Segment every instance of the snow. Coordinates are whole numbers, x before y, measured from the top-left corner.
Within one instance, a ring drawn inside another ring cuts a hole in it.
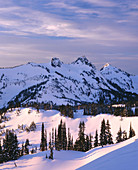
[[[11,68],[0,69],[0,108],[7,105],[7,102],[14,99],[21,92],[29,88],[37,91],[33,99],[27,98],[23,103],[32,102],[42,102],[46,103],[51,101],[55,104],[59,105],[64,104],[74,104],[74,101],[81,102],[83,101],[88,102],[97,102],[99,98],[99,92],[107,90],[111,91],[113,90],[117,91],[117,89],[112,86],[107,80],[111,80],[111,82],[118,84],[122,88],[128,91],[137,93],[138,76],[134,76],[130,75],[130,76],[124,72],[120,70],[109,65],[103,68],[101,72],[97,70],[94,65],[90,63],[86,57],[80,57],[74,62],[70,64],[65,64],[57,58],[53,58],[50,63],[44,63],[38,64],[34,63],[30,63],[23,65],[17,67]],[[21,97],[18,99],[20,100],[23,98]]]
[[[51,132],[52,127],[57,127],[61,119],[66,123],[67,127],[70,127],[70,131],[74,138],[74,142],[77,137],[78,133],[78,126],[80,121],[84,121],[86,126],[86,134],[91,133],[94,137],[96,129],[100,132],[101,121],[104,119],[109,121],[111,125],[111,131],[113,135],[114,141],[120,126],[121,126],[122,130],[129,132],[130,122],[132,126],[136,133],[136,136],[123,142],[117,144],[109,145],[103,147],[98,147],[91,150],[87,152],[67,151],[54,151],[54,160],[50,160],[45,158],[46,154],[49,155],[49,150],[42,152],[38,151],[38,153],[34,154],[26,155],[22,157],[15,161],[9,161],[0,165],[0,169],[15,169],[14,162],[16,162],[17,166],[16,169],[23,170],[21,169],[32,170],[37,169],[44,170],[42,169],[59,170],[73,170],[78,168],[83,169],[91,169],[97,170],[102,169],[108,169],[113,170],[120,169],[118,170],[126,169],[124,170],[131,169],[136,169],[138,165],[138,160],[137,162],[138,154],[138,126],[137,121],[138,123],[138,117],[123,117],[122,120],[120,116],[116,117],[112,115],[106,114],[101,114],[94,117],[92,116],[83,116],[82,114],[83,110],[77,110],[75,114],[75,118],[73,119],[61,116],[59,111],[53,110],[46,110],[48,111],[41,110],[38,114],[35,109],[29,108],[22,108],[18,117],[16,114],[16,108],[13,112],[9,112],[6,114],[10,119],[10,120],[2,123],[1,125],[5,124],[5,129],[7,128],[11,129],[15,129],[20,144],[28,138],[33,147],[35,146],[39,147],[41,135],[41,125],[43,121],[48,133]],[[28,133],[24,131],[19,133],[18,129],[18,124],[30,125],[33,120],[36,124],[37,128],[35,132],[30,132]],[[28,114],[28,112],[30,109],[32,113]]]
[[[118,86],[126,91],[136,93],[138,94],[138,76],[128,74],[128,73],[122,70],[117,68],[118,67],[113,67],[113,66],[107,63],[104,67],[100,70],[102,75],[108,80],[115,84],[119,85]]]

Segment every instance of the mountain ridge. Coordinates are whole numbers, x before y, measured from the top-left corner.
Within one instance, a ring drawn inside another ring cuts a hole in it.
[[[84,56],[79,58],[70,64],[65,64],[58,58],[52,58],[50,63],[43,63],[37,64],[32,62],[16,67],[6,69],[0,69],[0,107],[7,107],[8,103],[15,100],[24,104],[30,102],[45,102],[43,103],[51,102],[58,105],[67,104],[72,104],[86,102],[97,102],[102,99],[107,102],[117,97],[119,101],[119,95],[123,99],[127,98],[127,96],[136,98],[138,93],[137,82],[138,79],[136,75],[134,84],[134,76],[121,70],[108,64],[105,68],[98,71],[94,65]],[[29,97],[27,93],[31,94]]]

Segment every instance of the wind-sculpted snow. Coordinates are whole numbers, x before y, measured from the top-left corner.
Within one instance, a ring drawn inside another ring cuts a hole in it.
[[[124,72],[120,72],[115,74],[107,74],[108,72],[104,68],[101,72],[97,70],[94,65],[90,63],[86,57],[80,57],[74,62],[70,64],[65,64],[57,58],[53,58],[50,63],[37,64],[35,63],[30,63],[12,68],[0,69],[0,108],[7,106],[8,101],[13,101],[15,100],[23,103],[32,102],[51,102],[54,104],[72,104],[84,102],[98,102],[102,98],[111,99],[118,95],[124,95],[125,91],[120,91],[117,87],[120,87],[125,90],[131,92],[137,92],[137,86],[136,88],[137,81],[136,77],[130,75]],[[113,83],[118,84],[116,88]]]

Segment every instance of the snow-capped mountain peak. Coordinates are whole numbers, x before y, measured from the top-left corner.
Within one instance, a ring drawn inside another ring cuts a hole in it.
[[[114,67],[111,65],[107,63],[108,64],[106,64],[102,67],[100,71],[103,76],[114,85],[116,86],[117,84],[117,86],[125,91],[136,93],[138,93],[137,86],[135,82],[136,82],[135,79],[137,79],[137,76],[131,75],[128,73],[116,67]]]
[[[61,67],[62,63],[63,64],[62,60],[61,62],[59,58],[52,58],[51,61],[51,65],[54,67]]]
[[[84,65],[87,65],[93,68],[93,69],[97,69],[96,68],[86,57],[87,56],[84,56],[80,57],[75,61],[70,64]]]
[[[35,63],[30,63],[16,67],[4,69],[0,69],[0,108],[7,105],[9,103],[14,102],[14,104],[19,103],[39,102],[40,103],[44,102],[45,103],[52,102],[57,105],[89,102],[97,102],[101,99],[107,99],[106,101],[110,100],[117,97],[116,95],[120,96],[127,92],[134,93],[138,93],[137,83],[138,77],[134,77],[127,73],[109,65],[105,67],[100,71],[96,70],[95,66],[85,57],[79,57],[76,61],[70,64],[65,64],[61,62],[59,58],[52,58],[51,63],[43,63],[39,64]]]

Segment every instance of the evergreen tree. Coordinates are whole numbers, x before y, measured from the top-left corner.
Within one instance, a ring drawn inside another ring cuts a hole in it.
[[[52,159],[53,161],[53,147],[51,147],[50,150],[50,154],[49,159]]]
[[[89,149],[93,148],[92,147],[92,138],[93,138],[91,134],[89,136]]]
[[[54,128],[52,128],[52,146],[54,149]]]
[[[58,126],[58,150],[61,150],[63,145],[63,140],[62,142],[63,138],[63,130],[62,129],[63,125],[62,120],[61,118],[60,124]]]
[[[117,138],[116,136],[117,143],[124,141],[123,140],[122,135],[122,131],[120,126],[118,133],[117,134]]]
[[[71,150],[71,137],[70,128],[68,128],[68,148],[67,146],[68,150]]]
[[[22,143],[21,154],[22,157],[24,153],[24,143]]]
[[[49,149],[51,149],[51,143],[52,145],[51,138],[51,131],[49,134]]]
[[[44,123],[42,123],[41,136],[40,150],[42,151],[47,150],[47,134],[46,129],[44,134]]]
[[[130,124],[129,137],[130,138],[134,136],[135,136],[135,132],[131,125],[131,122]]]
[[[106,127],[106,132],[107,144],[113,144],[113,142],[112,135],[110,130],[111,128],[109,122],[109,120],[107,120]]]
[[[89,136],[87,134],[86,136],[85,149],[85,151],[88,151],[90,148],[90,143]]]
[[[55,150],[58,150],[58,138],[56,128],[55,129]]]
[[[84,135],[85,126],[84,121],[82,122],[80,122],[79,126],[79,130],[78,137],[74,145],[74,149],[78,151],[86,151],[86,145],[85,141],[86,143],[85,138],[85,133]]]
[[[127,140],[127,132],[124,130],[122,133],[123,137],[123,141]]]
[[[67,142],[66,129],[66,124],[64,122],[63,126],[62,130],[63,130],[62,134],[63,132],[63,148],[62,146],[63,150],[66,150],[67,148]]]
[[[103,148],[103,145],[106,145],[107,143],[106,129],[105,120],[103,119],[102,123],[101,121],[101,126],[100,139],[100,144]]]
[[[94,147],[97,147],[98,145],[98,131],[96,130],[94,143]]]
[[[46,151],[47,149],[47,130],[45,128],[44,137],[44,145]]]
[[[28,149],[29,144],[29,140],[27,139],[26,138],[25,147],[25,154],[29,154],[29,147]]]
[[[3,152],[1,144],[1,140],[0,142],[0,163],[3,163]]]
[[[9,131],[6,131],[5,138],[3,141],[3,145],[4,149],[3,148],[4,152],[4,160],[5,162],[10,160],[14,160],[18,159],[19,155],[18,141],[17,138],[16,134],[15,134],[11,131],[7,130]]]

